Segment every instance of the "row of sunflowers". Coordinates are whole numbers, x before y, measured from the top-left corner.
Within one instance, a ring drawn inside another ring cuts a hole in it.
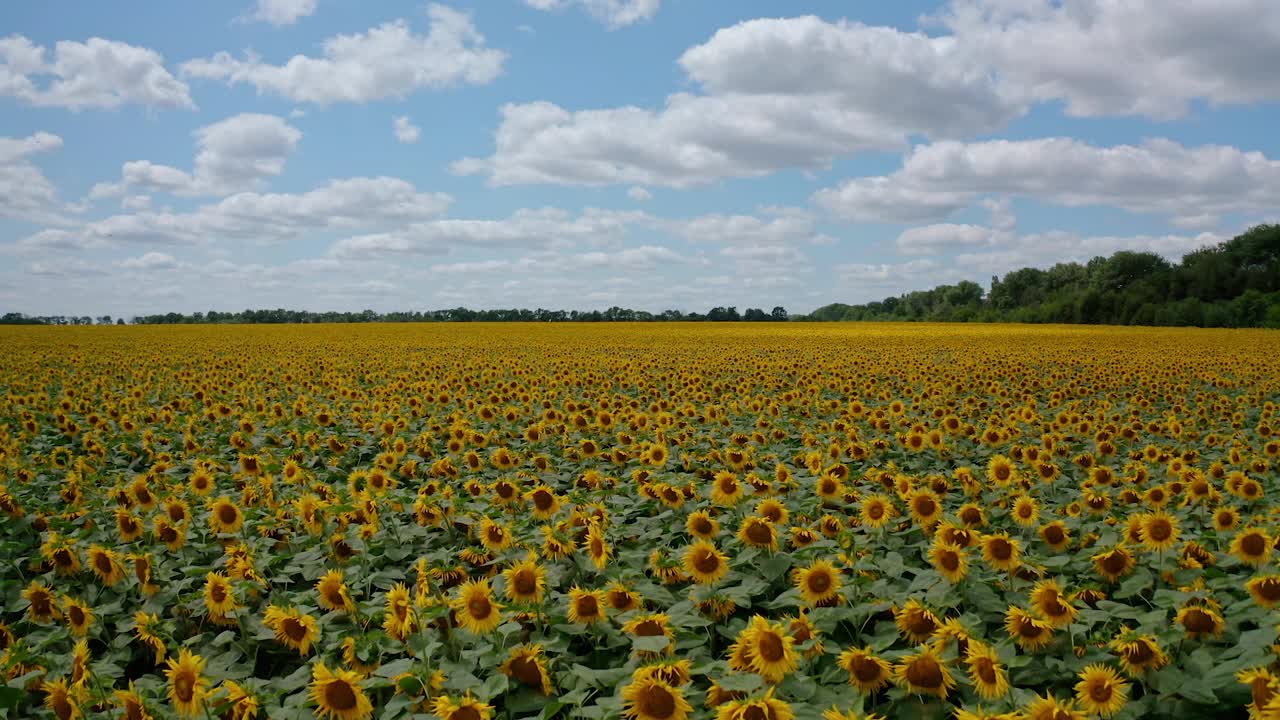
[[[1280,411],[1280,336],[1273,333],[1052,327],[793,325],[776,326],[464,325],[0,329],[0,717],[436,719],[584,718],[753,720],[911,718],[1065,720],[1155,717],[1280,717]]]

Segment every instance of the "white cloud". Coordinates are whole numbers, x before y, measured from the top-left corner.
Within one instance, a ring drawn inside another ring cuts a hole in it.
[[[1065,101],[1068,114],[1079,116],[1130,115],[1169,118],[1184,114],[1190,101],[1201,99],[1217,105],[1275,101],[1280,98],[1280,34],[1280,5],[1272,0],[1180,0],[1176,3],[1145,0],[954,0],[939,19],[952,33],[965,56],[998,72],[1002,94],[1024,102]]]
[[[41,170],[27,159],[33,154],[58,150],[62,147],[62,140],[59,136],[46,132],[38,132],[24,138],[0,137],[0,218],[12,218],[38,222],[61,222],[56,209],[57,191]]]
[[[976,143],[946,141],[918,147],[906,157],[901,169],[889,176],[853,179],[835,188],[818,191],[813,201],[845,219],[879,221],[917,221],[941,218],[968,205],[984,194],[1018,195],[1068,207],[1113,206],[1136,212],[1177,216],[1266,210],[1274,207],[1280,194],[1280,163],[1257,152],[1246,152],[1230,146],[1211,145],[1189,148],[1169,140],[1155,138],[1136,146],[1097,147],[1071,137],[1018,141],[1000,140]]]
[[[416,143],[420,138],[420,128],[412,124],[408,116],[396,116],[393,121],[393,130],[398,142],[406,144]]]
[[[388,98],[403,98],[417,90],[466,84],[483,85],[498,77],[507,54],[485,47],[484,40],[467,14],[434,3],[426,10],[432,24],[426,35],[415,34],[404,19],[389,22],[361,33],[331,37],[323,43],[324,58],[296,55],[282,65],[271,65],[250,52],[240,60],[223,51],[210,58],[193,60],[182,64],[183,76],[224,81],[233,85],[244,83],[254,86],[259,93],[278,95],[299,102],[326,104],[341,102],[361,103]]]
[[[897,238],[895,242],[899,252],[909,255],[920,255],[955,249],[959,247],[993,245],[999,241],[1001,235],[990,228],[964,224],[937,224],[910,228],[902,232]]]
[[[295,150],[302,137],[301,131],[277,116],[252,113],[242,113],[201,128],[194,132],[197,148],[193,173],[147,161],[130,161],[123,164],[121,181],[117,183],[99,183],[91,190],[90,197],[97,198],[122,194],[133,188],[191,196],[200,195],[224,195],[257,187],[264,180],[282,173],[287,159]]]
[[[652,199],[652,193],[648,190],[639,186],[633,186],[627,190],[628,197],[636,201],[646,201]]]
[[[592,15],[591,16],[612,30],[639,22],[651,20],[660,9],[661,0],[525,0],[527,5],[536,9],[546,11],[561,10],[570,6],[580,6]]]
[[[84,42],[58,41],[54,47],[50,61],[48,48],[33,43],[22,34],[0,38],[0,96],[11,96],[36,107],[60,107],[78,111],[90,108],[115,108],[130,102],[150,107],[191,109],[195,107],[186,84],[177,79],[165,69],[162,56],[150,49],[95,37]]]
[[[783,245],[815,240],[815,225],[812,216],[802,210],[793,209],[772,209],[771,216],[708,214],[684,220],[665,221],[660,224],[671,232],[692,242],[702,242],[744,245]]]
[[[123,269],[149,271],[171,269],[178,268],[180,264],[173,255],[152,251],[137,257],[133,257],[117,262],[117,266]]]
[[[248,19],[267,23],[277,26],[290,25],[295,23],[302,18],[314,14],[317,8],[317,0],[257,0],[254,11]]]

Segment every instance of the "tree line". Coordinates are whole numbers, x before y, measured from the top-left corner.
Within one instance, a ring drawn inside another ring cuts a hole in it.
[[[966,281],[859,305],[833,304],[822,307],[802,319],[818,321],[915,321],[1065,323],[1129,325],[1280,328],[1280,225],[1259,225],[1230,240],[1186,254],[1175,264],[1154,253],[1123,251],[1083,263],[1059,263],[1048,269],[1023,268],[992,279],[990,291],[984,292],[979,284]]]

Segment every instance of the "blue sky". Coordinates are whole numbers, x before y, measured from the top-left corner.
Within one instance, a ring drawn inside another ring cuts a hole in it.
[[[0,12],[0,191],[0,311],[83,315],[285,307],[326,310],[498,307],[705,309],[718,304],[808,311],[827,302],[860,302],[921,288],[1127,249],[1151,250],[1172,258],[1274,218],[1280,199],[1280,76],[1280,6],[1272,1],[954,0],[947,2],[706,2],[695,0],[512,0],[443,4],[371,3],[348,0],[235,0],[221,3],[7,3]]]

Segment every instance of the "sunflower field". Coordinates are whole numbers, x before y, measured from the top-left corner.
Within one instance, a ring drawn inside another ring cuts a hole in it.
[[[852,720],[866,718],[1280,718],[1280,333],[1257,331],[955,325],[494,325],[436,325],[0,328],[0,718],[304,718]]]

